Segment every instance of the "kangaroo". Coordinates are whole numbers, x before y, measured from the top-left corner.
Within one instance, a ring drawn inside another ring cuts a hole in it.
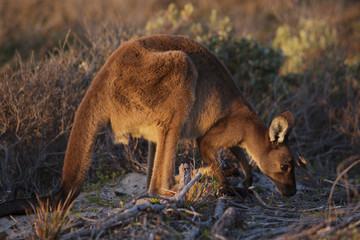
[[[149,141],[149,155],[147,177],[148,194],[167,194],[172,185],[175,151],[176,145],[179,139],[196,139],[202,156],[222,186],[227,187],[227,180],[215,156],[216,152],[221,148],[228,147],[238,160],[245,176],[243,182],[245,186],[250,186],[252,182],[251,168],[246,159],[243,148],[256,163],[264,174],[270,179],[281,194],[288,197],[296,194],[296,188],[293,157],[286,143],[294,121],[291,112],[284,112],[273,119],[269,129],[263,123],[243,96],[227,69],[216,56],[200,44],[182,36],[154,35],[123,43],[108,59],[90,85],[76,113],[66,152],[60,189],[53,197],[52,201],[57,203],[64,202],[70,193],[70,204],[79,194],[91,161],[92,150],[97,132],[102,127],[108,125],[112,130],[115,142],[127,144],[130,134],[134,137],[143,137]],[[26,200],[16,200],[0,204],[0,216],[23,212],[22,206],[29,206]],[[45,201],[46,197],[40,200]]]

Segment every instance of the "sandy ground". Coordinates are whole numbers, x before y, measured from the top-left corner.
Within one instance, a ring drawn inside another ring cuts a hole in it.
[[[242,224],[228,232],[236,239],[280,239],[288,237],[292,234],[299,234],[296,229],[306,229],[322,225],[323,219],[320,217],[326,209],[330,187],[323,187],[317,190],[311,182],[297,181],[298,192],[293,198],[286,198],[279,195],[272,184],[264,175],[257,171],[253,171],[254,179],[254,185],[263,202],[261,203],[253,194],[249,194],[242,198],[226,197],[221,197],[222,201],[226,202],[223,211],[229,207],[235,207],[240,214]],[[146,176],[138,173],[128,173],[123,177],[94,191],[82,192],[76,201],[69,215],[72,224],[81,224],[75,228],[85,232],[94,223],[100,223],[109,216],[113,217],[123,210],[121,207],[123,202],[131,203],[133,198],[144,194],[146,190]],[[31,235],[32,231],[31,226],[33,214],[29,216],[20,216],[0,218],[0,239],[23,239]],[[199,225],[211,227],[215,222],[215,202],[200,210],[202,217],[196,220],[198,225],[194,226],[190,223],[177,218],[170,220],[175,228],[180,224],[185,225],[190,229],[194,228],[197,234],[192,238],[204,238],[204,233],[200,231]],[[148,229],[143,227],[142,222],[140,227],[136,228],[137,235],[131,235],[130,229],[132,225],[119,226],[116,230],[121,237],[147,239],[155,234],[166,234],[165,225],[154,225]],[[346,209],[344,197],[339,196],[337,210]],[[184,232],[177,232],[184,237],[191,233],[191,229]],[[66,231],[65,235],[72,236],[73,232]],[[237,187],[241,187],[241,178],[236,182],[240,182]],[[174,234],[167,237],[174,237]],[[205,231],[203,226],[201,231]],[[86,239],[88,235],[81,239]]]
[[[105,216],[114,210],[114,208],[107,207],[94,203],[92,203],[88,200],[89,196],[95,196],[98,194],[103,201],[109,202],[113,202],[118,205],[121,200],[126,196],[132,196],[136,197],[146,193],[146,176],[138,173],[128,173],[122,180],[117,183],[106,184],[100,191],[100,193],[95,191],[89,192],[82,192],[77,199],[74,205],[73,209],[80,212],[81,217],[86,218],[96,218]],[[6,217],[0,218],[0,239],[21,239],[28,237],[32,230],[29,222],[33,221],[27,216],[15,216],[13,217]],[[93,211],[95,207],[97,210]]]
[[[94,219],[103,218],[117,210],[116,208],[102,205],[88,199],[98,197],[104,202],[114,202],[118,207],[124,198],[133,196],[138,197],[146,192],[146,176],[138,173],[128,173],[118,182],[111,183],[107,184],[98,191],[84,192],[81,193],[74,204],[72,211],[72,214],[76,213],[77,218]],[[32,230],[29,222],[32,222],[31,217],[27,216],[16,216],[12,217],[8,217],[0,218],[0,240],[7,236],[8,239],[22,239],[31,234]],[[276,191],[268,179],[257,174],[254,175],[256,183],[269,193],[275,193]],[[240,182],[239,188],[241,186]]]

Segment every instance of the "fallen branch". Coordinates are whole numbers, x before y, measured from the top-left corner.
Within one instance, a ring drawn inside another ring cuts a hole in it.
[[[281,208],[269,206],[265,201],[264,202],[258,193],[256,192],[255,187],[252,186],[248,188],[254,193],[254,195],[261,205],[266,208],[272,210],[283,209]]]
[[[354,191],[360,191],[360,189],[356,189],[354,186],[350,185],[351,186],[343,184],[339,182],[337,182],[327,179],[323,179],[323,181],[331,184],[335,184],[336,185],[344,188],[347,189]]]
[[[146,212],[150,212],[158,214],[167,212],[168,211],[173,211],[180,215],[184,219],[195,225],[199,225],[184,213],[183,214],[184,209],[179,209],[178,207],[183,198],[193,185],[198,181],[201,176],[200,171],[194,178],[185,185],[181,191],[172,198],[167,198],[156,196],[143,195],[142,198],[138,198],[129,203],[129,207],[125,208],[119,213],[113,215],[101,220],[92,223],[92,230],[85,231],[79,234],[69,233],[62,236],[63,239],[71,239],[80,237],[91,236],[91,238],[99,239],[102,235],[106,233],[110,230],[114,228],[124,224],[127,220],[137,217],[141,214]],[[154,204],[150,202],[149,198],[153,198],[163,200],[159,203]],[[194,215],[200,215],[195,212],[190,212]]]
[[[244,205],[242,205],[231,200],[227,199],[227,201],[228,205],[232,205],[238,208],[241,208],[247,210],[248,210],[252,209]]]
[[[172,198],[173,200],[178,202],[179,201],[184,197],[189,190],[195,183],[196,182],[197,182],[202,175],[199,171],[192,180],[177,194]]]
[[[179,166],[179,186],[178,191],[180,191],[185,188],[185,187],[191,180],[191,173],[189,164],[185,163],[184,163]]]
[[[329,235],[346,228],[352,229],[360,224],[359,217],[360,219],[360,214],[357,214],[347,218],[341,222],[336,222],[336,225],[332,226],[335,222],[327,222],[326,220],[318,219],[316,220],[312,219],[308,222],[303,221],[289,226],[288,229],[295,229],[295,231],[288,231],[283,235],[280,236],[280,238],[289,239],[297,239],[306,237],[311,236],[317,239],[325,239]],[[308,225],[313,226],[307,229],[306,230],[306,226],[310,226]],[[350,223],[355,222],[352,224]]]
[[[215,209],[213,218],[216,219],[218,219],[223,215],[225,206],[224,200],[221,199],[217,199],[219,200],[217,201]]]

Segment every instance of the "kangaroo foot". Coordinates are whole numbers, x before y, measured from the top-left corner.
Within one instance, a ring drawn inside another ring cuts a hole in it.
[[[247,189],[251,186],[252,186],[253,181],[253,177],[251,176],[249,177],[245,177],[242,182],[243,187]]]

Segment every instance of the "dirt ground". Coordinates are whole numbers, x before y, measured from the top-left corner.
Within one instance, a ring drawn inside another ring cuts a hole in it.
[[[137,239],[210,239],[302,239],[320,238],[338,239],[344,229],[348,229],[346,235],[353,239],[359,238],[360,216],[359,204],[354,205],[353,211],[349,211],[349,200],[343,188],[339,187],[334,194],[331,211],[328,204],[328,200],[331,184],[318,186],[308,181],[297,181],[297,195],[291,198],[286,198],[279,195],[269,180],[260,173],[254,171],[254,190],[246,190],[238,196],[223,196],[209,197],[208,201],[202,200],[205,206],[200,207],[194,203],[190,206],[170,207],[169,203],[160,211],[154,210],[156,204],[160,206],[162,202],[150,200],[151,204],[147,208],[141,209],[142,204],[149,203],[149,199],[134,200],[145,194],[146,186],[146,176],[138,173],[128,173],[118,182],[109,183],[100,189],[82,193],[76,201],[70,214],[71,224],[64,229],[60,239],[86,239],[90,238],[109,239],[114,238]],[[22,239],[33,234],[31,226],[32,216],[25,216],[5,217],[0,219],[0,239]],[[139,205],[135,214],[125,220],[121,217],[133,210],[135,205]],[[114,222],[115,217],[121,219],[109,229],[104,228],[110,221]],[[335,216],[330,218],[329,213]]]

